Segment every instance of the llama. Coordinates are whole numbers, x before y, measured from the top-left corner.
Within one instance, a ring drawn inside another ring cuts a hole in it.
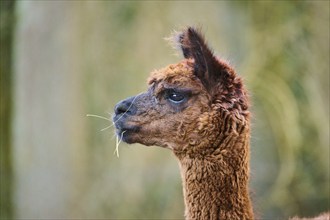
[[[114,119],[117,134],[126,143],[140,143],[148,146],[155,145],[171,149],[179,161],[183,183],[186,219],[253,219],[253,213],[248,191],[249,171],[249,156],[250,118],[248,108],[248,96],[240,78],[228,64],[214,56],[197,29],[189,27],[178,35],[177,39],[185,58],[183,61],[152,73],[148,81],[149,87],[148,91],[120,102],[116,105]]]
[[[186,219],[254,219],[254,214],[248,191],[249,177],[250,119],[248,95],[240,77],[235,73],[234,69],[224,61],[216,57],[206,43],[200,31],[189,27],[177,35],[176,40],[183,53],[185,59],[178,63],[153,72],[148,80],[149,88],[146,92],[119,102],[115,107],[115,114],[113,118],[117,134],[126,144],[139,143],[147,146],[154,145],[170,149],[178,159],[182,177]]]

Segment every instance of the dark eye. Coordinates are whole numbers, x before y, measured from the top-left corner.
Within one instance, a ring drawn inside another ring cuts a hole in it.
[[[168,97],[168,99],[172,102],[176,104],[178,104],[184,101],[185,97],[184,95],[177,92],[171,91],[173,92],[169,92]]]

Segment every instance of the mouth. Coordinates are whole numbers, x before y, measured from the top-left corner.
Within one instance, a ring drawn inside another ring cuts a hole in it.
[[[117,128],[116,131],[117,136],[124,142],[130,144],[137,143],[138,132],[138,128],[128,128],[122,127],[124,128]]]
[[[116,129],[116,134],[119,139],[124,142],[128,144],[132,144],[137,143],[142,144],[146,146],[160,146],[156,141],[150,131],[146,130],[145,127],[141,126],[141,122],[140,122],[138,123],[136,118],[135,121],[133,117],[124,115],[125,116],[121,116],[121,114],[120,114],[113,116],[113,122]],[[138,126],[137,123],[140,124]]]
[[[140,128],[139,126],[131,125],[129,125],[126,119],[122,118],[118,117],[118,115],[116,115],[113,119],[116,130],[116,135],[124,142],[129,144],[136,143],[136,140],[135,140],[138,135]]]

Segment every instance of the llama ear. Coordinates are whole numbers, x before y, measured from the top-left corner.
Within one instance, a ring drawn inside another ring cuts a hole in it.
[[[203,84],[208,91],[211,92],[212,88],[219,80],[220,75],[219,74],[219,64],[217,58],[213,54],[211,50],[207,45],[202,34],[196,28],[188,27],[182,32],[178,36],[177,40],[180,46],[182,51],[185,58],[190,58],[194,59],[195,63],[194,71],[196,76],[200,79]]]

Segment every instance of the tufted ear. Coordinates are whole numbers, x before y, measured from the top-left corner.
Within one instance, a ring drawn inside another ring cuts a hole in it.
[[[211,96],[213,101],[221,101],[222,105],[228,108],[240,109],[240,111],[245,111],[248,107],[248,97],[243,85],[241,78],[237,76],[235,70],[226,62],[216,57],[206,43],[202,34],[194,28],[189,27],[178,34],[176,39],[182,51],[185,58],[194,60],[194,74],[199,78],[203,85]]]
[[[215,84],[221,80],[222,76],[221,76],[224,71],[223,67],[221,65],[218,60],[214,55],[211,49],[207,45],[202,34],[201,35],[200,31],[192,27],[188,27],[183,31],[179,34],[177,40],[185,58],[190,58],[194,59],[195,63],[195,74],[201,81],[205,87],[209,92],[212,92],[212,88],[216,85]]]

